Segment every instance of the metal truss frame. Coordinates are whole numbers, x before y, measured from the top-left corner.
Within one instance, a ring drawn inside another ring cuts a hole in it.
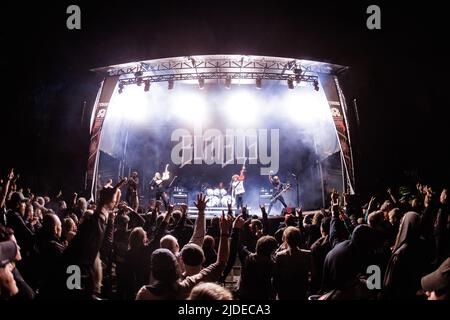
[[[203,79],[240,79],[292,80],[299,81],[313,82],[318,79],[317,73],[325,73],[338,74],[348,69],[347,67],[333,64],[288,58],[257,56],[229,55],[208,55],[206,56],[188,56],[172,58],[151,60],[130,63],[94,69],[92,71],[99,73],[105,76],[120,76],[120,81],[124,84],[129,84],[136,83],[138,78],[142,81],[147,80],[151,82],[173,81]]]
[[[251,72],[199,72],[197,73],[185,73],[171,74],[155,75],[131,77],[120,80],[119,83],[123,85],[129,85],[141,83],[147,81],[152,83],[157,82],[180,81],[186,80],[211,79],[215,80],[228,79],[245,79],[278,80],[282,80],[286,81],[289,80],[299,82],[308,82],[313,83],[318,80],[318,76],[316,75],[298,74],[300,75],[273,73]]]

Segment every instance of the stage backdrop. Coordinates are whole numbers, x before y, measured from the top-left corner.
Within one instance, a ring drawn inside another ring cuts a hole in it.
[[[345,101],[336,76],[320,74],[320,89],[318,93],[311,88],[298,86],[293,90],[287,90],[285,83],[275,81],[265,82],[262,90],[256,90],[253,83],[238,85],[227,91],[223,86],[207,84],[204,90],[199,90],[195,83],[176,83],[175,90],[167,90],[167,83],[154,83],[148,93],[137,85],[127,86],[122,94],[118,94],[117,85],[118,77],[108,77],[103,81],[93,111],[87,175],[87,183],[94,199],[99,162],[99,150],[121,162],[118,174],[128,175],[122,168],[139,172],[144,186],[150,180],[155,171],[162,171],[166,163],[170,165],[173,176],[180,175],[178,183],[192,186],[206,184],[216,185],[220,182],[228,183],[231,175],[238,172],[243,162],[247,162],[249,184],[253,188],[251,197],[256,197],[259,190],[254,186],[267,186],[267,175],[270,169],[295,186],[298,176],[300,181],[301,202],[322,203],[324,194],[320,163],[339,151],[342,155],[346,189],[353,193],[353,164],[346,115]],[[293,207],[297,202],[295,189],[288,198]],[[204,156],[205,150],[210,151],[211,157]],[[342,186],[332,186],[341,191]],[[198,151],[194,145],[202,145]],[[278,152],[278,160],[273,156]]]

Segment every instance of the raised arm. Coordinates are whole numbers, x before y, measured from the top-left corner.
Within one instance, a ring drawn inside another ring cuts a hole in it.
[[[13,178],[14,180],[14,170],[12,167],[9,172],[4,182],[2,190],[0,194],[0,208],[3,208],[5,204],[6,200],[9,190],[10,183]]]
[[[225,265],[227,263],[229,255],[229,248],[228,239],[230,235],[230,229],[232,225],[232,218],[229,216],[225,217],[225,215],[223,211],[222,214],[220,221],[220,238],[218,252],[217,259],[216,263],[223,264]]]
[[[269,228],[268,223],[268,216],[264,205],[260,205],[260,209],[262,214],[263,234],[266,235],[268,235]]]
[[[193,234],[189,242],[190,243],[194,243],[200,246],[200,248],[203,244],[204,239],[206,230],[205,221],[205,211],[206,205],[208,201],[203,193],[199,193],[197,196],[197,202],[194,203],[198,210],[198,215],[195,224]]]
[[[144,218],[135,211],[135,210],[124,203],[123,204],[124,208],[128,211],[128,214],[130,218],[133,222],[134,224],[141,227],[144,226],[145,222],[146,222]]]
[[[238,180],[241,181],[245,180],[245,175],[246,169],[245,164],[244,164],[240,172],[240,174]]]
[[[272,179],[273,172],[274,171],[270,170],[268,178],[269,178],[269,181],[272,185],[273,181],[273,177]]]
[[[234,220],[231,233],[230,250],[228,261],[224,271],[221,278],[221,282],[224,282],[233,267],[235,263],[238,251],[238,247],[240,238],[240,233],[245,221],[242,217],[242,215],[240,215]]]

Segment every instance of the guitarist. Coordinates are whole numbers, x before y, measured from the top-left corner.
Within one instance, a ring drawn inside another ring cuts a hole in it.
[[[230,185],[231,191],[231,196],[235,198],[235,201],[237,209],[239,209],[243,207],[243,197],[245,193],[244,184],[246,168],[245,165],[245,161],[244,163],[241,170],[239,175],[237,174],[233,175],[232,178]]]
[[[155,198],[157,202],[159,200],[162,201],[166,210],[167,210],[168,206],[168,201],[166,192],[165,187],[165,181],[169,180],[170,176],[170,174],[168,170],[168,165],[166,165],[165,172],[164,170],[162,177],[160,173],[161,172],[156,172],[151,182],[150,183],[150,188],[151,190],[155,190]]]
[[[286,209],[287,205],[282,195],[282,191],[284,193],[286,185],[282,183],[277,175],[273,176],[273,171],[270,171],[269,176],[269,180],[271,184],[272,184],[274,188],[273,192],[268,211],[269,215],[273,206],[276,201],[280,201],[282,205],[283,205]]]

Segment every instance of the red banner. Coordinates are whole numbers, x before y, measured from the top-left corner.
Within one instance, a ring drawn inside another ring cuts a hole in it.
[[[89,151],[87,170],[87,186],[91,191],[91,199],[94,199],[94,184],[97,168],[100,142],[103,123],[107,112],[108,106],[115,88],[119,77],[117,76],[105,78],[100,89],[100,96],[93,109],[93,121],[91,129]]]
[[[345,102],[345,98],[339,85],[337,77],[329,74],[320,74],[320,80],[327,99],[335,126],[338,139],[340,144],[341,152],[343,159],[343,170],[345,174],[344,178],[346,182],[347,192],[354,193],[354,177],[353,158],[352,154],[350,136],[348,128],[347,114],[346,113],[347,110]]]

